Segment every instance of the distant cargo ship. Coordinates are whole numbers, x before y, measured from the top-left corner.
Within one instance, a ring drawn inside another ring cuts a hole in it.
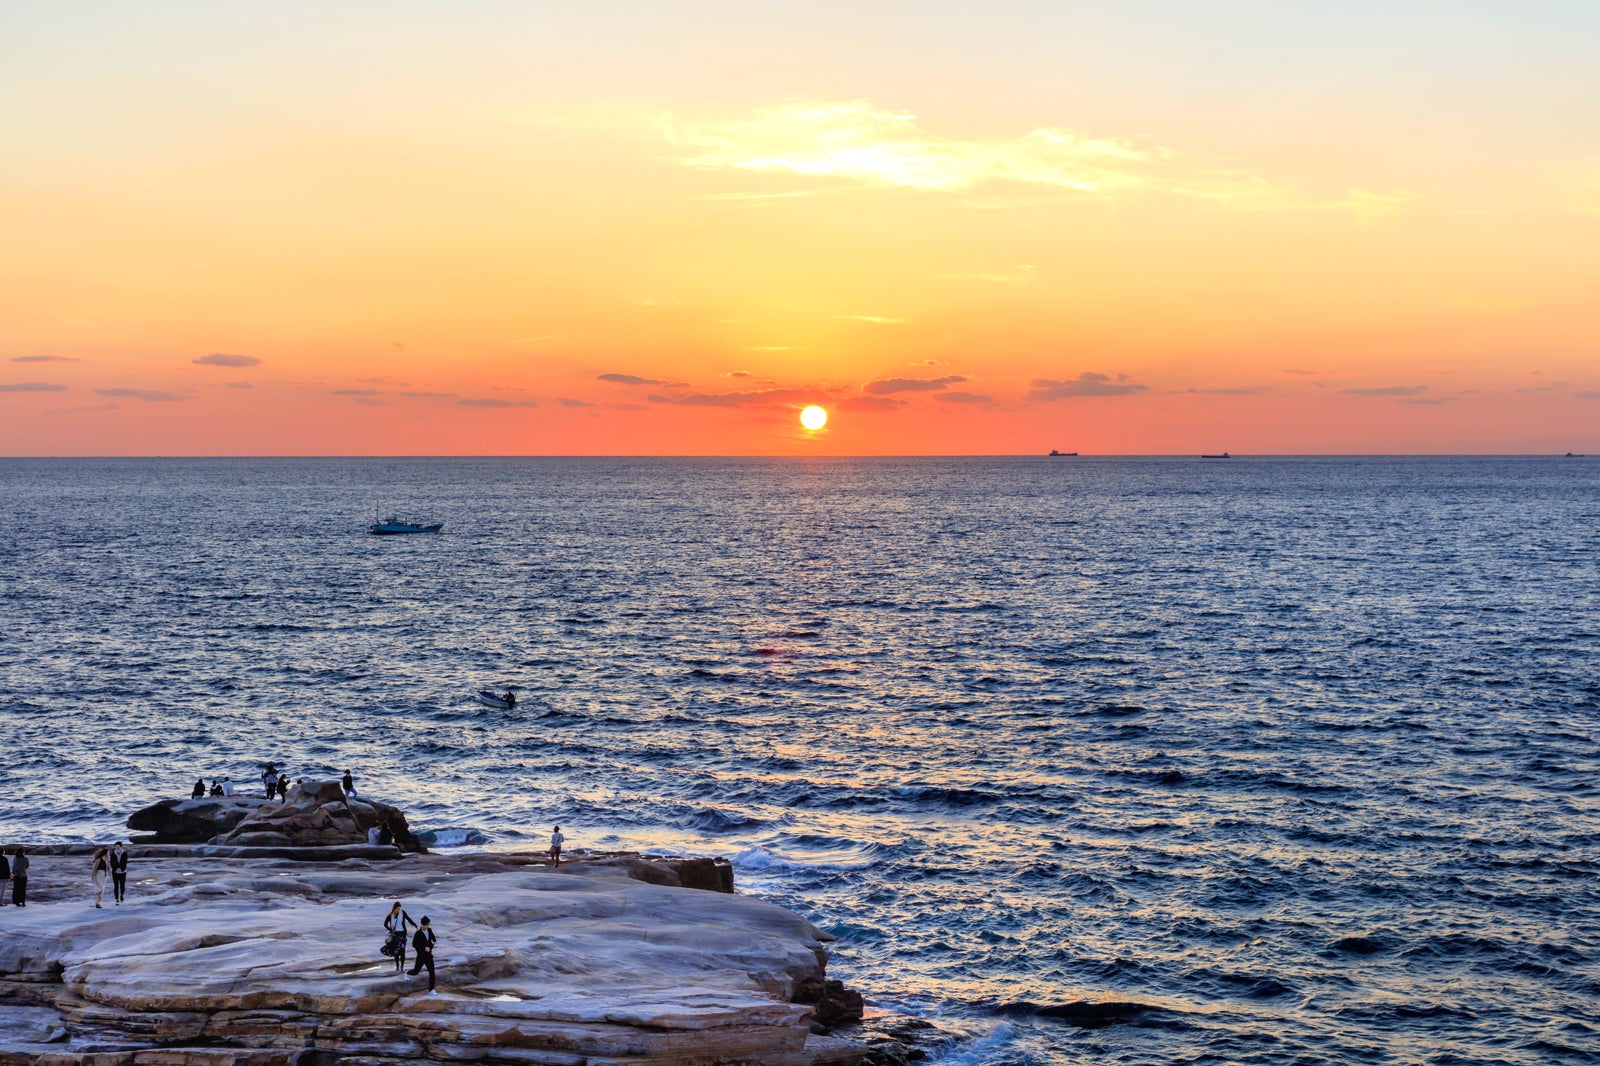
[[[1203,454],[1199,457],[1203,459],[1231,459],[1231,455],[1226,451],[1219,454]]]
[[[1076,457],[1080,453],[1074,452],[1062,452],[1058,450],[1052,449],[1048,456],[1055,457]]]

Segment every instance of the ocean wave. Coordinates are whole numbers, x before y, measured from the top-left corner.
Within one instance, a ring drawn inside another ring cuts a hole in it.
[[[430,848],[444,848],[480,845],[489,843],[491,838],[481,830],[474,828],[445,828],[426,830],[416,833],[423,844]]]

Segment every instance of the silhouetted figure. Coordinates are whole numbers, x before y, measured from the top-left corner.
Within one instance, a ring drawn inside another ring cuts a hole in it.
[[[220,797],[224,794],[220,779],[213,779],[209,792],[209,796],[214,797]]]
[[[514,709],[516,705],[516,697],[513,691],[507,690],[503,697],[508,709]]]
[[[551,839],[550,850],[553,866],[559,867],[562,844],[564,843],[564,837],[560,830],[559,824],[554,829]]]
[[[417,956],[416,964],[408,973],[413,976],[418,975],[425,966],[429,975],[429,995],[436,995],[435,985],[436,977],[433,950],[437,939],[430,926],[430,917],[424,916],[412,940],[413,947]]]
[[[3,889],[4,883],[10,881],[11,877],[11,866],[4,849],[0,849],[0,889]],[[0,890],[0,907],[7,905],[4,893]]]
[[[203,779],[197,779],[193,787],[191,794],[192,799],[204,798],[206,794],[206,786]]]
[[[341,783],[343,790],[347,796],[355,796],[355,790],[354,780],[351,772],[348,768],[344,773]]]
[[[262,779],[264,785],[266,798],[271,800],[276,792],[278,775],[274,764],[269,763],[263,772]]]
[[[14,850],[14,855],[11,864],[12,902],[18,906],[25,906],[26,900],[26,892],[30,862],[22,846],[17,846]]]
[[[112,877],[115,903],[120,904],[125,900],[128,861],[129,855],[122,842],[117,840],[110,854],[110,868]]]
[[[279,777],[277,784],[280,802],[286,802],[288,798],[289,782],[287,775],[283,775]]]
[[[381,845],[392,845],[394,842],[394,833],[391,825],[388,819],[384,819],[380,824],[379,830],[378,843]]]

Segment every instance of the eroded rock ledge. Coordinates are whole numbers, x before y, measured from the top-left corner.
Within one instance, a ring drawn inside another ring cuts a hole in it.
[[[280,859],[136,854],[125,905],[94,909],[83,855],[41,855],[35,859],[29,908],[0,910],[0,1064],[39,1063],[49,1066],[370,1066],[446,1062],[614,1066],[742,1064],[818,1066],[861,1062],[865,1047],[813,1031],[816,1008],[801,1002],[827,992],[824,934],[790,911],[749,898],[647,883],[635,876],[694,880],[722,874],[630,856],[595,858],[556,872],[521,855],[423,855],[310,863]],[[399,975],[381,954],[382,916],[397,898],[415,919],[428,914],[438,934],[439,996],[426,996],[426,978]]]

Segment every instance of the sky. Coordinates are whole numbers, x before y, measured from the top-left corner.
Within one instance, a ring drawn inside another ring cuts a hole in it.
[[[1584,0],[1326,2],[706,2],[63,3],[0,4],[0,455],[714,454],[1121,454],[1600,453],[1600,6]],[[810,403],[830,412],[823,430],[804,430],[797,416]]]

